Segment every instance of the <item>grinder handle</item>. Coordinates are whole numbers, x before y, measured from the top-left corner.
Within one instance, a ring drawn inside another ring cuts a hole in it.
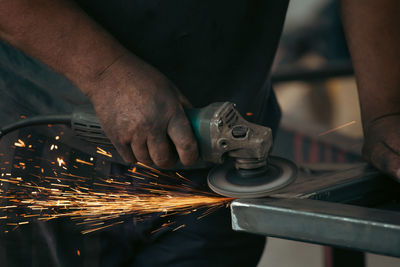
[[[72,115],[71,123],[71,127],[74,132],[76,136],[88,142],[98,145],[103,145],[111,147],[113,146],[111,142],[104,132],[99,122],[93,107],[90,105],[83,105],[85,106],[80,106],[75,109]]]
[[[71,127],[74,132],[76,136],[88,142],[98,145],[103,145],[111,147],[113,146],[111,142],[105,134],[99,122],[93,107],[90,105],[86,105],[77,107],[72,114]],[[188,117],[197,140],[201,140],[200,127],[201,120],[200,120],[199,116],[201,113],[201,109],[184,109]]]

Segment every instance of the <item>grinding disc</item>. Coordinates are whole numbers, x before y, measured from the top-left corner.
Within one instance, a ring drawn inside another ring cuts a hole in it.
[[[268,196],[270,192],[271,192],[286,186],[295,180],[297,173],[297,168],[295,164],[286,159],[278,157],[270,156],[268,159],[268,165],[267,167],[254,170],[237,170],[233,160],[227,161],[223,164],[212,169],[208,176],[208,186],[215,192],[224,196],[240,198],[255,198]]]

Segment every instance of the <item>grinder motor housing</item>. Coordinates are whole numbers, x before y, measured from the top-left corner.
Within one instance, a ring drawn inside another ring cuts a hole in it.
[[[229,102],[217,102],[209,105],[203,108],[185,110],[189,118],[198,143],[202,160],[217,164],[222,164],[227,157],[234,158],[238,169],[253,169],[262,167],[266,165],[267,157],[272,145],[272,132],[270,128],[248,122],[237,111],[234,104]],[[94,111],[91,106],[81,106],[76,109],[72,116],[71,126],[77,136],[89,142],[99,145],[112,146],[112,144],[103,131]]]
[[[200,149],[200,155],[204,161],[221,164],[229,157],[235,159],[235,165],[237,169],[254,169],[262,167],[266,165],[267,157],[272,145],[272,132],[270,128],[248,122],[237,111],[234,104],[229,102],[213,103],[204,108],[186,110],[191,121]]]

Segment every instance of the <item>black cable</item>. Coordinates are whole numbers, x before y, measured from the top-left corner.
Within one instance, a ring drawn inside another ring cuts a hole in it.
[[[57,124],[61,124],[70,125],[72,117],[70,114],[68,115],[42,115],[36,116],[18,121],[5,126],[0,129],[0,138],[1,138],[5,135],[15,130],[26,127],[38,125]]]

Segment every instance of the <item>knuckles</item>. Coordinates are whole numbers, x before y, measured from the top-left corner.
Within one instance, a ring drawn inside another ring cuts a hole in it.
[[[186,132],[191,123],[186,119],[184,111],[175,93],[171,90],[167,88],[168,90],[144,94],[140,99],[124,99],[119,95],[115,96],[114,105],[104,108],[104,102],[98,109],[99,119],[107,135],[111,141],[119,146],[126,146],[131,147],[131,145],[146,143],[149,138],[163,133],[167,134],[169,122],[178,118],[176,126],[186,130],[181,132]],[[194,162],[197,158],[198,154],[196,141],[193,136],[180,136],[179,141],[175,144],[177,149],[184,158],[180,160],[186,165]],[[158,166],[165,168],[170,167],[176,163],[177,157],[175,153],[166,153],[158,152],[162,154],[154,153],[156,157],[151,156],[151,160],[144,159],[134,155],[136,159],[144,163],[154,163]],[[131,163],[132,159],[128,156],[121,155],[125,161]],[[150,150],[143,154],[149,154]],[[162,86],[167,87],[168,83]]]

